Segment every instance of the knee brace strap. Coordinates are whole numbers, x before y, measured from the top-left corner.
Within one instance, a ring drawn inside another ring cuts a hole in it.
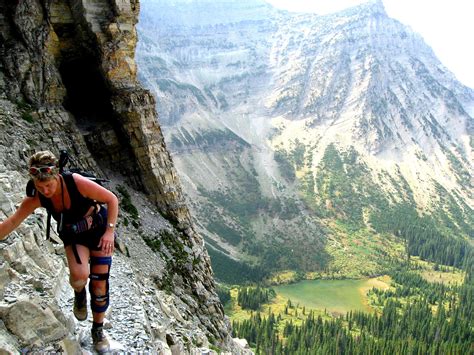
[[[91,298],[90,302],[92,311],[98,313],[104,312],[108,309],[109,303],[109,281],[110,269],[112,258],[110,257],[91,257],[90,260],[91,267],[95,265],[108,265],[109,272],[105,273],[97,273],[91,272],[90,277],[91,281],[89,284],[89,290]],[[105,295],[96,295],[93,291],[93,281],[105,281],[106,285],[106,291]],[[105,305],[99,305],[96,303],[101,303],[105,301]]]
[[[108,308],[109,304],[109,297],[108,282],[107,284],[106,295],[98,295],[94,294],[93,289],[91,285],[89,285],[89,290],[91,298],[90,302],[91,308],[92,311],[96,313],[101,313],[105,312]],[[101,302],[105,302],[105,304],[101,305],[96,304],[99,303],[103,303]]]
[[[103,274],[93,274],[91,273],[90,277],[91,281],[89,284],[90,302],[92,312],[100,313],[104,312],[108,309],[109,303],[109,273]],[[98,295],[94,293],[94,288],[92,284],[99,281],[105,281],[106,285],[105,295]],[[102,305],[97,304],[98,303],[106,302]]]
[[[90,279],[96,281],[94,280],[101,281],[108,280],[109,278],[110,273],[91,273],[89,276]]]
[[[112,263],[112,258],[111,256],[101,257],[91,256],[90,259],[90,264],[91,266],[98,265],[108,265],[110,269],[110,267]]]

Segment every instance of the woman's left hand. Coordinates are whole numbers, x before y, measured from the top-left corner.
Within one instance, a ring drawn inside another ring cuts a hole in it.
[[[109,256],[113,254],[114,248],[114,232],[112,231],[107,231],[101,238],[98,246],[101,250],[104,253]]]

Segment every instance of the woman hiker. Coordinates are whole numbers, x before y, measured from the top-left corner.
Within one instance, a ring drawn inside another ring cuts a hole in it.
[[[34,185],[35,191],[24,198],[19,207],[14,213],[0,224],[0,240],[4,240],[9,233],[19,226],[22,221],[40,207],[46,208],[57,222],[59,235],[63,243],[70,273],[70,283],[75,292],[73,312],[76,318],[81,321],[87,320],[87,296],[85,287],[89,278],[90,303],[93,316],[92,336],[94,349],[100,353],[109,351],[109,342],[103,331],[104,316],[109,304],[109,275],[114,247],[115,228],[118,212],[118,201],[116,196],[110,191],[81,175],[74,173],[60,173],[56,157],[50,151],[41,151],[32,155],[29,161],[29,174]]]

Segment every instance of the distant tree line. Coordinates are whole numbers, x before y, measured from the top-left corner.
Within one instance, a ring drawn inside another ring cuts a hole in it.
[[[274,289],[269,289],[258,287],[240,287],[239,290],[237,299],[238,303],[243,309],[258,310],[262,304],[267,303],[276,296]]]
[[[278,327],[282,321],[281,315],[255,313],[247,320],[233,323],[234,336],[247,339],[257,354],[398,354],[472,354],[474,341],[474,286],[471,266],[463,286],[441,286],[437,285],[427,286],[426,281],[403,269],[397,270],[393,275],[397,282],[396,293],[385,298],[381,315],[358,312],[349,312],[344,316],[331,319],[324,319],[311,311],[300,326],[287,321],[280,332]]]
[[[465,239],[457,238],[454,236],[449,236],[442,232],[437,228],[437,224],[433,218],[428,216],[419,216],[417,212],[412,206],[406,204],[397,206],[388,211],[378,212],[373,214],[370,221],[373,227],[379,232],[384,232],[394,234],[405,241],[408,255],[415,256],[440,264],[461,268],[465,268],[469,265],[474,263],[474,254],[472,248]]]
[[[212,266],[215,276],[218,280],[227,284],[243,284],[247,282],[258,282],[263,279],[266,274],[259,268],[247,265],[244,263],[233,259],[221,252],[209,247],[207,249],[212,262]]]
[[[446,299],[455,294],[453,287],[447,286],[441,283],[432,283],[427,281],[417,273],[410,271],[404,267],[399,267],[394,270],[390,271],[389,274],[394,282],[398,285],[394,290],[381,291],[386,298],[391,297],[402,298],[416,296],[422,294],[429,304],[434,305],[441,299]]]
[[[224,305],[231,300],[231,296],[229,288],[223,285],[219,284],[217,284],[216,291],[218,295],[220,302]]]

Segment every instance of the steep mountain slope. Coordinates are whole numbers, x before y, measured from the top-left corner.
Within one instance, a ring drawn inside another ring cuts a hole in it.
[[[474,103],[474,92],[458,83],[418,35],[387,15],[380,0],[330,15],[322,16],[277,11],[262,1],[161,1],[145,0],[142,5],[137,53],[140,80],[156,94],[160,121],[200,229],[207,238],[216,273],[224,279],[222,257],[254,262],[266,271],[289,268],[310,271],[322,270],[349,275],[378,272],[387,257],[396,256],[401,239],[391,237],[400,227],[396,222],[387,227],[386,219],[408,221],[425,229],[432,225],[447,239],[468,239],[473,227],[472,198],[472,140],[473,120],[467,111]],[[252,272],[239,265],[231,264],[244,272]]]
[[[27,0],[18,2],[0,2],[0,221],[12,214],[25,195],[27,159],[33,152],[48,149],[55,153],[65,148],[72,154],[75,166],[111,178],[109,188],[121,198],[121,209],[118,225],[120,254],[116,256],[112,267],[110,307],[106,315],[114,352],[191,353],[211,352],[210,347],[241,353],[230,337],[230,327],[217,294],[209,259],[201,237],[196,232],[172,161],[156,119],[154,97],[137,82],[134,57],[136,38],[135,26],[139,9],[139,0],[121,1],[58,1]],[[81,353],[91,349],[90,319],[79,326],[72,314],[72,291],[68,283],[68,271],[62,247],[44,239],[45,211],[40,208],[0,245],[0,353],[47,352]]]

